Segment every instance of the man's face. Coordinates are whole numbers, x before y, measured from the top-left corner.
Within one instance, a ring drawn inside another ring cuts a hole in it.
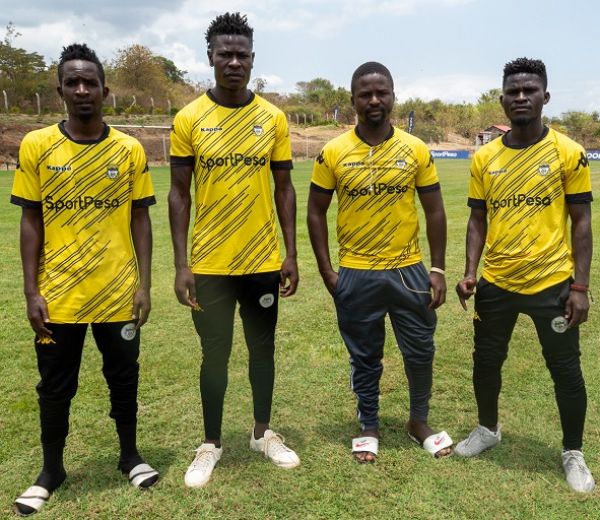
[[[252,49],[252,44],[248,37],[241,35],[216,35],[212,41],[212,49],[208,53],[209,63],[214,69],[214,73],[216,85],[223,89],[236,91],[246,88],[250,80],[250,76],[253,64],[254,56]]]
[[[395,99],[392,82],[384,75],[377,73],[372,73],[360,77],[356,82],[354,91],[352,97],[352,102],[358,117],[359,122],[367,124],[374,127],[377,127],[389,122]]]
[[[87,120],[101,115],[103,102],[107,95],[109,90],[102,85],[96,64],[88,61],[80,60],[71,60],[64,63],[61,85],[57,89],[59,94],[64,101],[67,107],[67,111],[70,116],[83,120]]]
[[[543,107],[550,99],[550,94],[546,92],[541,78],[537,74],[527,73],[517,73],[507,77],[503,87],[503,93],[499,98],[506,115],[514,126],[526,126],[532,121],[540,119]]]

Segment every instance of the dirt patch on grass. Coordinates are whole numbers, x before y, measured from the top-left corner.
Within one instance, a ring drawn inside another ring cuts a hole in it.
[[[133,136],[142,143],[151,164],[167,164],[169,154],[169,129],[172,119],[165,117],[142,116],[138,118],[106,118],[107,123],[113,125],[123,132]],[[25,134],[33,130],[57,123],[60,119],[49,116],[40,120],[32,116],[25,116],[17,115],[11,116],[1,115],[0,120],[0,168],[13,169],[17,161],[19,145]],[[312,159],[317,156],[324,144],[328,141],[353,127],[352,125],[305,127],[290,123],[290,135],[292,143],[292,154],[295,159]],[[457,149],[473,149],[467,140],[455,134],[451,134],[446,142],[434,143],[429,143],[429,148],[442,150]],[[125,128],[118,125],[144,125],[144,128]],[[150,128],[150,126],[163,126],[168,128]]]

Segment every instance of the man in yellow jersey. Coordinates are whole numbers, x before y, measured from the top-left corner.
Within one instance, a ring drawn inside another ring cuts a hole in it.
[[[475,293],[473,381],[480,423],[455,449],[458,455],[472,457],[500,443],[501,433],[498,418],[498,399],[501,386],[501,369],[508,352],[508,344],[519,313],[528,314],[534,322],[545,360],[553,380],[563,433],[562,462],[568,484],[577,492],[591,492],[596,484],[581,452],[587,400],[585,385],[580,366],[579,325],[587,320],[589,306],[588,289],[592,249],[591,216],[590,204],[592,200],[590,170],[585,151],[579,144],[542,123],[542,108],[550,99],[545,65],[539,60],[521,58],[505,64],[500,102],[513,127],[508,133],[483,147],[475,154],[472,161],[468,204],[471,209],[467,232],[467,254],[464,278],[456,287],[460,301],[466,311],[466,300]],[[477,269],[485,244],[486,248],[482,277],[476,281]]]
[[[297,455],[283,443],[283,438],[269,428],[274,380],[274,336],[277,319],[278,296],[288,297],[295,293],[298,281],[295,229],[296,201],[290,173],[292,167],[291,146],[286,118],[282,112],[247,88],[254,60],[253,30],[239,13],[225,13],[212,21],[206,33],[209,63],[214,68],[215,86],[180,111],[175,118],[171,135],[171,189],[169,195],[169,211],[176,269],[175,292],[180,303],[192,308],[192,317],[201,341],[202,357],[200,384],[205,436],[184,478],[187,487],[205,486],[222,454],[221,431],[224,399],[227,383],[227,367],[232,345],[234,310],[238,302],[249,354],[249,376],[252,389],[255,422],[250,441],[251,449],[261,452],[279,467],[292,468],[300,464]],[[190,260],[187,251],[187,238],[192,200],[189,192],[194,178],[195,213]],[[283,263],[280,257],[275,211],[280,222],[286,253]],[[271,187],[271,172],[274,183],[274,207]]]
[[[446,238],[446,218],[436,169],[429,150],[421,140],[391,125],[390,118],[395,101],[393,79],[388,69],[378,62],[366,62],[355,70],[351,83],[352,102],[358,117],[358,126],[325,144],[314,165],[308,204],[308,224],[312,245],[323,281],[334,299],[340,332],[350,355],[352,388],[358,400],[357,410],[362,433],[352,441],[352,451],[356,460],[363,463],[376,461],[379,439],[379,383],[383,368],[382,363],[386,313],[390,317],[403,358],[410,391],[410,415],[406,426],[409,436],[436,457],[450,455],[452,441],[446,432],[435,433],[428,424],[429,403],[431,392],[436,318],[435,309],[444,303],[446,292],[444,273]],[[333,269],[329,253],[326,214],[335,191],[338,199],[337,234],[339,246],[339,272]],[[423,264],[418,239],[418,219],[415,197],[417,193],[425,213],[431,265],[429,273]]]
[[[111,416],[115,421],[121,449],[118,468],[128,476],[135,487],[147,488],[157,481],[158,473],[142,460],[136,445],[138,366],[140,327],[146,322],[150,308],[151,226],[148,207],[156,202],[144,152],[138,141],[103,123],[102,104],[108,93],[103,68],[95,53],[84,44],[73,44],[63,49],[58,65],[59,93],[67,106],[68,120],[27,134],[21,143],[11,202],[22,207],[21,228],[21,251],[28,318],[35,333],[35,346],[41,379],[37,387],[39,397],[43,467],[35,483],[15,501],[15,510],[22,515],[33,514],[41,509],[51,494],[67,478],[63,463],[63,453],[69,426],[68,422],[70,403],[76,392],[84,338],[89,323],[103,359],[103,372],[110,390]]]

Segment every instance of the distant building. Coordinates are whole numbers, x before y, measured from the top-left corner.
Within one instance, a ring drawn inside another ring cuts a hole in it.
[[[482,131],[477,134],[475,144],[478,146],[486,144],[501,135],[507,133],[510,129],[510,127],[505,125],[493,125]]]

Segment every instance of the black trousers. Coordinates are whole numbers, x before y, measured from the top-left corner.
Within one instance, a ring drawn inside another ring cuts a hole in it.
[[[38,367],[41,379],[36,388],[39,399],[42,444],[50,444],[64,440],[68,433],[70,404],[78,389],[78,378],[87,324],[58,324],[50,323],[46,326],[54,333],[49,340],[35,340]],[[134,330],[134,322],[92,323],[92,330],[97,346],[103,357],[103,373],[109,387],[111,407],[110,415],[118,425],[135,425],[137,413],[137,394],[139,367],[138,362],[140,339],[140,332]]]
[[[204,417],[205,439],[220,440],[223,412],[224,398],[228,381],[227,369],[232,346],[235,306],[239,302],[239,310],[249,355],[249,376],[253,396],[254,420],[260,423],[268,423],[270,419],[274,381],[274,339],[277,320],[280,272],[273,272],[234,276],[216,275],[196,275],[196,298],[202,310],[192,311],[193,320],[201,342],[202,360],[200,371],[200,391]]]
[[[473,381],[479,416],[479,423],[487,427],[494,427],[498,421],[498,399],[502,383],[501,369],[508,352],[508,346],[518,315],[522,313],[529,315],[533,320],[542,349],[542,353],[554,383],[555,396],[559,411],[563,435],[563,445],[565,449],[581,449],[587,403],[586,389],[580,365],[579,328],[564,329],[560,324],[560,318],[564,316],[566,299],[568,298],[570,281],[565,281],[533,295],[523,295],[506,291],[482,278],[478,283],[475,298],[473,372]]]

